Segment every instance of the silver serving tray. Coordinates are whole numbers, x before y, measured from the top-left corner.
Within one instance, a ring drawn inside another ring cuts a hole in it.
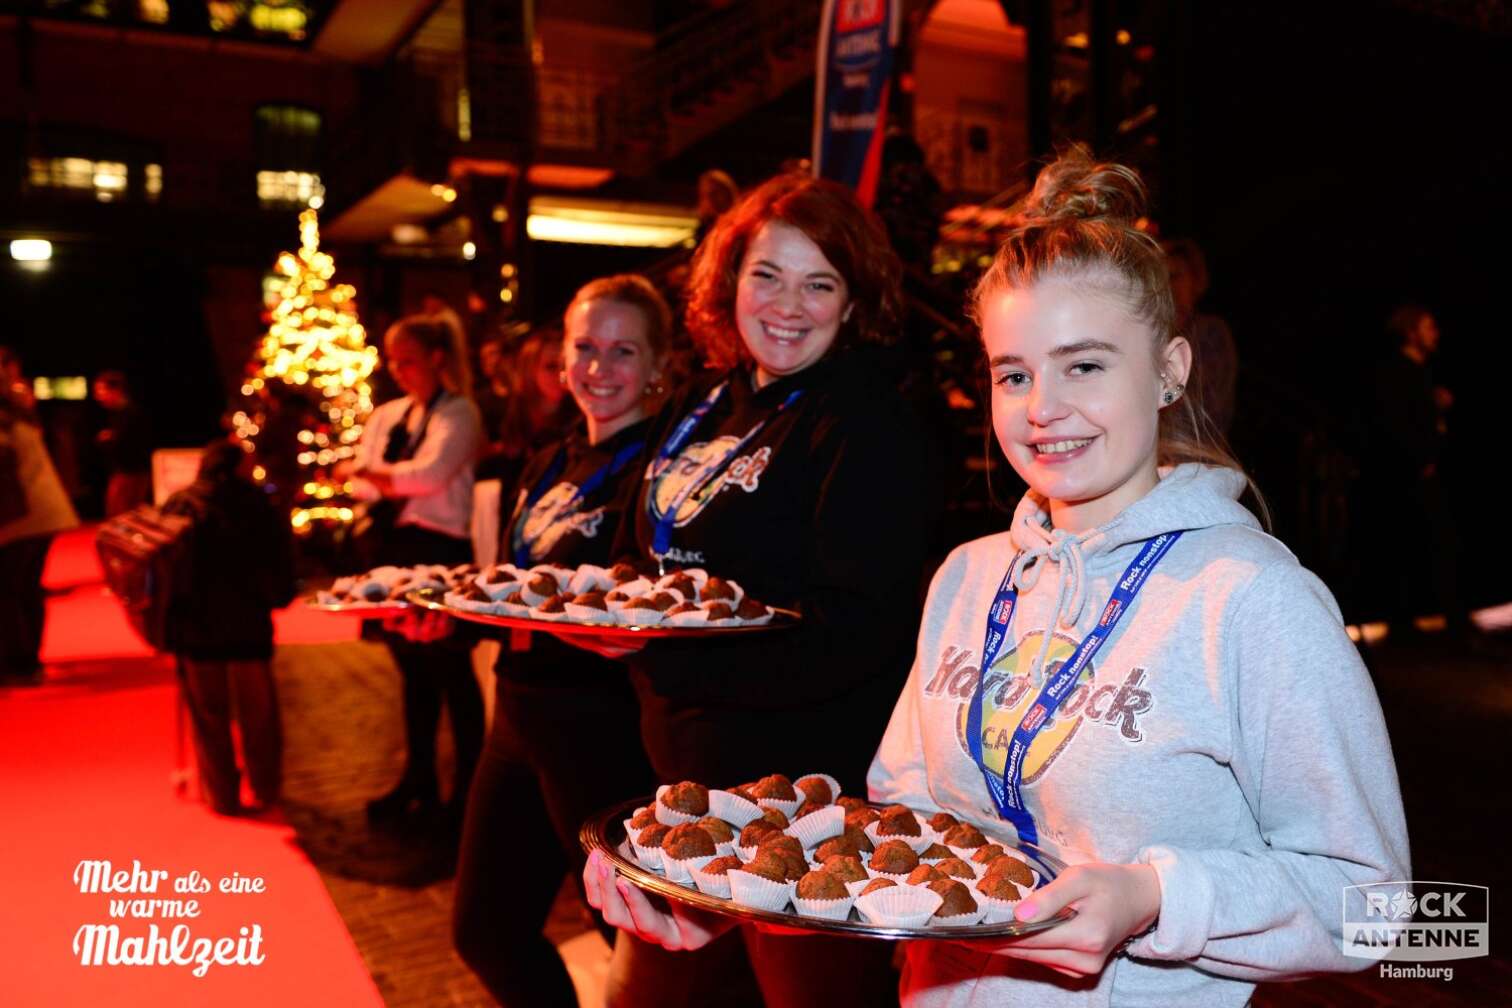
[[[312,597],[305,602],[306,608],[318,612],[352,616],[364,619],[378,619],[401,615],[411,608],[411,603],[403,600],[390,600],[372,603],[320,603]]]
[[[642,639],[659,638],[712,638],[779,630],[796,626],[802,619],[796,611],[771,607],[774,616],[768,623],[713,627],[647,626],[620,624],[582,623],[569,620],[546,620],[523,616],[509,616],[474,612],[450,606],[444,602],[445,591],[433,588],[411,590],[405,597],[417,606],[444,613],[458,619],[487,626],[548,632],[559,637],[630,638]]]
[[[962,927],[927,926],[915,928],[879,926],[862,921],[854,908],[848,920],[828,920],[779,911],[757,910],[680,884],[639,865],[632,856],[622,824],[638,807],[650,805],[655,798],[648,796],[606,809],[585,822],[578,837],[585,852],[600,851],[622,877],[643,890],[696,909],[738,919],[742,922],[774,926],[783,930],[888,940],[1002,938],[1021,936],[1045,930],[1077,916],[1069,907],[1043,921],[1032,923],[1011,921]],[[995,841],[1024,853],[1045,880],[1053,879],[1066,867],[1064,862],[1032,845]]]

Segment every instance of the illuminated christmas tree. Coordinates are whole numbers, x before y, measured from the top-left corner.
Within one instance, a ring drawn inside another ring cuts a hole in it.
[[[253,476],[290,508],[294,530],[307,533],[316,523],[352,521],[349,489],[330,478],[333,466],[353,455],[372,404],[368,380],[378,360],[376,348],[368,346],[356,313],[354,287],[331,283],[335,261],[319,248],[318,218],[313,208],[300,214],[301,247],[298,253],[283,252],[276,261],[271,321],[242,387],[243,407],[233,417],[237,435],[254,458]]]

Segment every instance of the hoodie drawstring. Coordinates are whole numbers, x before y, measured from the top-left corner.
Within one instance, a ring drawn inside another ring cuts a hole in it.
[[[1049,530],[1027,515],[1022,525],[1039,544],[1024,550],[1014,580],[1015,587],[1024,592],[1032,590],[1039,578],[1044,559],[1057,564],[1056,603],[1049,626],[1045,629],[1040,649],[1029,669],[1030,680],[1039,683],[1042,679],[1055,628],[1075,628],[1085,604],[1085,574],[1082,544],[1093,532],[1079,536],[1060,530]]]

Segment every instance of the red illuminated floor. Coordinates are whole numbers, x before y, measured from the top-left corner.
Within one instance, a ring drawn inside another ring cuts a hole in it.
[[[6,964],[0,983],[0,1003],[8,1006],[101,1005],[382,1005],[382,1001],[315,869],[296,845],[288,825],[216,817],[195,800],[176,794],[169,777],[175,762],[175,688],[171,664],[154,656],[132,635],[116,603],[103,593],[87,530],[61,538],[48,561],[49,621],[44,646],[47,676],[41,687],[0,689],[0,798],[7,824],[0,878],[6,912],[0,915],[0,944]],[[187,926],[191,955],[195,938],[248,938],[260,930],[262,965],[213,965],[199,978],[191,965],[81,966],[73,945],[82,927],[119,924],[122,939]],[[199,900],[198,917],[164,917],[111,919],[110,894],[82,894],[73,880],[79,861],[108,858],[117,867],[162,868],[171,874],[149,896]],[[356,628],[341,621],[296,614],[278,622],[281,639],[350,639]],[[171,880],[192,871],[216,884],[221,878],[261,877],[264,893],[174,893]]]

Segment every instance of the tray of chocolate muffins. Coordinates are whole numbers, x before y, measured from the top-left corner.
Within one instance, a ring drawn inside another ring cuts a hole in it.
[[[471,565],[448,566],[440,565],[420,565],[412,567],[381,566],[357,575],[337,578],[329,588],[318,591],[306,601],[307,607],[316,611],[352,615],[365,619],[377,619],[400,614],[411,607],[406,595],[417,589],[431,589],[442,592],[470,583],[478,575],[478,568]]]
[[[1075,916],[1071,909],[1032,925],[1013,918],[1018,901],[1065,869],[1063,862],[1031,845],[996,842],[977,827],[943,812],[927,815],[902,805],[881,806],[839,793],[838,781],[826,774],[812,773],[793,779],[777,774],[723,791],[690,781],[659,788],[655,796],[611,808],[585,823],[579,838],[587,851],[601,850],[620,875],[643,890],[698,909],[789,929],[892,940],[922,938],[1009,937],[1045,930]]]
[[[560,635],[671,637],[718,635],[784,628],[800,622],[797,612],[769,606],[748,594],[737,582],[711,575],[700,569],[681,570],[661,576],[648,574],[628,563],[605,568],[587,563],[574,569],[545,563],[528,569],[502,562],[478,572],[466,582],[442,589],[432,586],[407,594],[410,602],[473,622],[502,627],[545,630]]]

